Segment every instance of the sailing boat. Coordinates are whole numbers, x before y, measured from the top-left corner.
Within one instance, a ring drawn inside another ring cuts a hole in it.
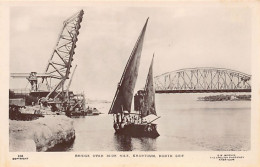
[[[156,125],[151,122],[144,121],[146,116],[148,116],[152,114],[156,115],[155,107],[154,103],[154,99],[153,78],[152,69],[153,61],[152,61],[148,75],[145,88],[142,92],[143,92],[142,98],[140,98],[141,102],[137,112],[131,113],[131,107],[136,81],[138,76],[138,72],[144,37],[149,17],[148,18],[135,45],[133,50],[127,63],[120,81],[116,92],[110,109],[108,114],[113,114],[114,122],[114,128],[116,133],[129,135],[132,136],[157,137],[160,136],[159,135],[156,129]]]

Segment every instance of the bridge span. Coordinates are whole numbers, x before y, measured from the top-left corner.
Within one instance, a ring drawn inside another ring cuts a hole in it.
[[[159,75],[154,78],[155,89],[156,93],[202,93],[225,92],[251,92],[251,75],[241,72],[229,69],[222,68],[206,67],[201,68],[190,68],[182,69],[166,73]]]

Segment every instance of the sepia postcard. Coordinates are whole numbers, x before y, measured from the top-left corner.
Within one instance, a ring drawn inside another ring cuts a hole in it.
[[[0,165],[5,167],[78,166],[168,166],[191,167],[198,166],[217,167],[221,166],[236,167],[260,167],[260,110],[259,106],[260,86],[260,1],[254,1],[96,1],[56,1],[52,2],[42,1],[37,2],[27,1],[0,1],[0,43],[1,57],[0,66],[1,88],[0,104],[1,112],[0,145]]]

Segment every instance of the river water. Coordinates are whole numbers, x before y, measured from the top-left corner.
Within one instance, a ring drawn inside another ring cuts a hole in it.
[[[211,94],[156,94],[156,104],[157,114],[162,117],[156,121],[160,135],[157,139],[145,138],[134,138],[126,136],[114,134],[112,115],[108,115],[107,113],[110,107],[111,103],[101,103],[89,104],[96,107],[104,114],[97,116],[90,116],[78,118],[73,118],[76,134],[76,138],[73,144],[65,149],[64,151],[146,151],[200,151],[204,150],[221,151],[227,151],[250,150],[250,129],[251,101],[220,101],[216,102],[202,101],[197,100],[198,97],[208,96]]]

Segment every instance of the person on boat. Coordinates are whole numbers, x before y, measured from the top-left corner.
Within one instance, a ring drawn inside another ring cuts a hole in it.
[[[142,123],[141,119],[138,119],[138,124],[142,124]]]
[[[129,115],[125,118],[127,118],[127,124],[131,124],[131,116]]]
[[[126,124],[127,126],[127,120],[125,116],[120,124],[120,128],[122,128],[123,129]]]
[[[114,129],[116,130],[120,129],[121,121],[121,114],[119,113],[117,113],[114,120]]]
[[[134,122],[135,124],[139,124],[138,119],[137,115],[136,117],[135,115],[135,121]]]
[[[119,124],[120,123],[114,122],[114,129],[116,130],[120,129]]]
[[[143,95],[141,91],[139,90],[136,94],[134,98],[134,107],[136,111],[140,111],[141,109],[142,104],[143,100]]]
[[[123,119],[122,123],[123,122],[127,123],[127,116],[124,116]]]
[[[121,122],[120,119],[120,113],[117,113],[116,116],[116,123],[120,123]]]
[[[133,123],[133,117],[131,115],[130,119],[130,123]]]
[[[132,122],[132,116],[133,115],[129,114],[129,111],[126,116],[127,120],[127,124],[131,124]]]
[[[147,123],[147,120],[146,119],[142,119],[142,123]]]

